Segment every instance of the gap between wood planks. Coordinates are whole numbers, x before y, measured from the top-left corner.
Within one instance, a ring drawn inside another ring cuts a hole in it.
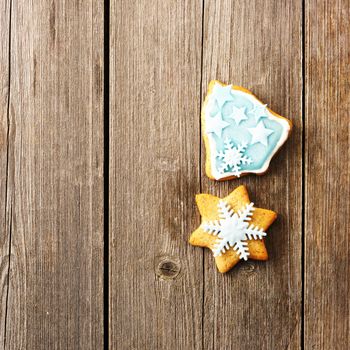
[[[301,100],[302,123],[301,140],[302,138],[301,152],[302,156],[301,167],[302,182],[301,197],[302,208],[301,209],[301,308],[300,341],[300,346],[303,350],[305,345],[304,334],[304,314],[305,306],[304,308],[305,292],[305,225],[305,220],[306,222],[305,213],[305,159],[305,99],[306,88],[305,81],[305,39],[306,35],[305,30],[305,0],[302,0],[302,7],[301,30],[301,67],[302,75],[301,94],[302,102]]]
[[[205,4],[205,0],[202,0],[202,10],[201,43],[201,55],[200,70],[201,74],[200,78],[199,111],[199,166],[199,189],[202,194],[202,180],[201,182],[202,174],[202,166],[201,168],[202,160],[202,146],[201,142],[202,136],[201,117],[201,113],[203,97],[203,93],[202,89],[203,83],[203,72],[204,50],[204,15],[205,13],[204,8]],[[204,350],[204,324],[205,302],[205,253],[203,248],[202,255],[202,313],[202,325],[201,323],[202,331],[202,347]]]
[[[104,211],[103,209],[104,217],[104,275],[103,284],[104,288],[103,293],[103,329],[104,327],[103,337],[104,349],[109,349],[109,159],[110,155],[109,132],[109,122],[110,124],[109,107],[110,102],[109,95],[110,58],[109,52],[110,40],[110,0],[105,0],[104,3],[104,91],[103,102],[104,124],[104,192],[103,196],[104,200]]]

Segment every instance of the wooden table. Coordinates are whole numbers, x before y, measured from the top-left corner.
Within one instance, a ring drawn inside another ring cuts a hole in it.
[[[0,5],[0,175],[0,349],[7,349],[224,349],[350,349],[350,253],[350,170],[349,133],[350,94],[349,1],[345,0],[253,0],[104,0],[1,0]],[[200,133],[200,109],[208,82],[214,78],[249,88],[274,110],[293,121],[294,129],[290,139],[272,163],[268,173],[261,177],[251,176],[221,183],[210,181],[204,173],[204,149]],[[201,220],[193,196],[201,192],[224,196],[240,184],[246,184],[255,203],[279,212],[279,220],[270,228],[267,243],[270,261],[241,263],[228,274],[217,273],[210,251],[188,245],[188,236]]]

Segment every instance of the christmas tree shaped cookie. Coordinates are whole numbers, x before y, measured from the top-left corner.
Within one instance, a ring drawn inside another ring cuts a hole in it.
[[[236,86],[226,85],[215,80],[210,82],[208,92],[202,108],[202,124],[203,134],[206,150],[206,172],[209,178],[219,180],[232,179],[250,173],[262,174],[267,171],[271,159],[287,139],[293,124],[287,119],[278,115],[257,99],[249,90]]]
[[[225,198],[221,199],[215,196],[207,194],[200,194],[196,196],[196,200],[202,219],[202,223],[192,234],[189,241],[194,246],[206,247],[212,250],[218,270],[223,273],[228,271],[242,259],[246,260],[249,258],[257,260],[268,260],[268,255],[263,239],[266,235],[266,231],[277,217],[276,213],[270,210],[257,208],[251,203],[245,186],[240,186]]]

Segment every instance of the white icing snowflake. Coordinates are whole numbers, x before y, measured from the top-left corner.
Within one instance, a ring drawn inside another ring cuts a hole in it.
[[[254,203],[247,204],[243,211],[239,210],[238,213],[234,213],[233,209],[225,201],[220,200],[218,204],[218,209],[220,220],[205,222],[202,225],[203,230],[218,237],[218,239],[213,249],[214,257],[220,256],[232,247],[238,254],[240,259],[248,260],[249,250],[247,240],[256,239],[261,239],[267,234],[260,228],[248,223],[251,219],[254,209]]]
[[[231,171],[235,176],[240,177],[241,172],[239,167],[244,164],[251,164],[252,160],[248,157],[244,155],[244,153],[247,147],[247,143],[243,143],[235,147],[230,139],[226,139],[224,143],[225,145],[224,151],[222,151],[217,154],[217,158],[218,158],[222,161],[222,165],[220,166],[219,170],[221,174],[225,173],[227,171]]]

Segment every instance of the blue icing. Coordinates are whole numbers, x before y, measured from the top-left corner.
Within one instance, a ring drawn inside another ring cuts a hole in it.
[[[251,145],[252,136],[248,129],[249,128],[255,128],[258,123],[256,120],[253,109],[258,103],[255,104],[250,100],[241,95],[235,94],[233,93],[233,101],[227,101],[221,109],[223,120],[230,123],[230,125],[222,130],[221,139],[214,134],[211,135],[215,140],[217,153],[225,150],[224,141],[226,139],[231,139],[236,147],[237,146],[243,143],[247,143],[248,146],[244,154],[252,160],[251,164],[240,164],[240,172],[260,170],[275,148],[283,133],[283,128],[281,124],[274,120],[266,117],[261,117],[259,121],[263,123],[266,129],[270,129],[274,132],[267,137],[268,145],[266,146],[259,142]],[[241,121],[238,125],[234,120],[229,117],[233,110],[233,106],[240,108],[245,108],[245,113],[248,119]],[[213,116],[220,110],[219,106],[216,102],[212,107],[209,114]],[[218,157],[216,160],[216,167],[218,171],[222,162]],[[211,98],[215,98],[215,95],[211,95]]]

